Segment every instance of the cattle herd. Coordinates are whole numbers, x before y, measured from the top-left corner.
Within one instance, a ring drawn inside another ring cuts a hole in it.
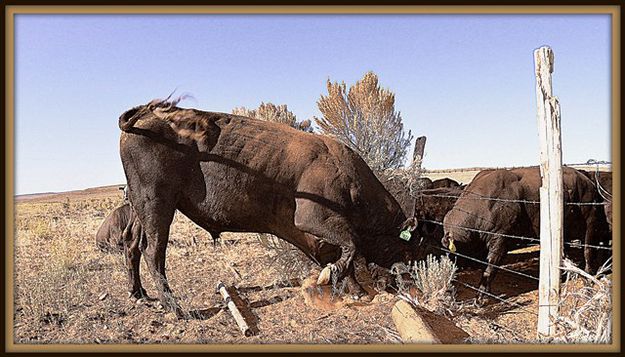
[[[481,291],[488,291],[495,273],[494,266],[501,263],[507,252],[532,241],[509,238],[513,236],[539,237],[539,189],[541,181],[538,167],[481,171],[466,187],[450,179],[427,181],[415,201],[412,216],[408,217],[396,199],[387,191],[364,161],[350,148],[328,137],[303,132],[285,125],[228,114],[178,108],[176,100],[153,100],[124,112],[120,117],[120,154],[127,182],[128,201],[109,215],[97,232],[96,243],[99,249],[123,251],[127,262],[130,295],[134,298],[146,297],[139,274],[140,258],[144,256],[162,304],[181,316],[180,306],[167,295],[171,292],[166,276],[165,261],[170,229],[174,214],[178,210],[217,239],[223,231],[269,233],[294,245],[323,268],[317,283],[326,284],[332,279],[344,279],[350,294],[357,299],[367,294],[355,277],[356,270],[367,268],[356,264],[355,257],[363,257],[367,264],[388,269],[395,263],[423,259],[433,246],[441,251],[453,246],[458,252],[490,263],[484,271],[480,285]],[[605,193],[611,194],[611,172],[596,173],[564,168],[564,196],[565,200],[564,235],[566,242],[578,241],[584,244],[584,262],[586,271],[593,273],[608,256],[590,247],[611,244],[611,205]]]

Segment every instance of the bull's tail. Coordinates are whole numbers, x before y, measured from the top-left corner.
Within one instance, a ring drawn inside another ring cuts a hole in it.
[[[146,106],[137,106],[123,113],[119,118],[118,124],[120,129],[123,131],[129,131],[134,125],[143,115],[145,112]]]
[[[188,94],[184,94],[176,98],[172,99],[173,91],[166,99],[155,99],[149,102],[148,104],[135,107],[123,113],[120,117],[118,122],[119,128],[123,131],[128,131],[133,127],[135,123],[141,119],[147,114],[151,113],[152,115],[157,110],[160,112],[167,112],[175,108],[176,105],[181,101],[188,98],[192,98],[192,96]]]

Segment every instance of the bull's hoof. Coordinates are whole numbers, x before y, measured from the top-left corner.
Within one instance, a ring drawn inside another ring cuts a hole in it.
[[[366,293],[364,295],[360,294],[350,294],[350,298],[354,301],[362,303],[367,303],[372,302],[374,297]]]
[[[352,277],[348,276],[344,279],[346,279],[348,291],[351,298],[356,301],[360,301],[364,299],[365,297],[369,296],[368,292]]]
[[[326,285],[330,282],[332,274],[337,269],[335,265],[333,264],[329,264],[321,271],[317,280],[317,285]]]
[[[476,297],[475,301],[475,305],[478,307],[483,307],[487,305],[491,302],[491,298],[488,296],[484,294],[480,293],[478,297]]]
[[[143,299],[149,300],[150,299],[145,289],[141,288],[139,290],[131,291],[128,292],[128,296],[131,300],[135,301]]]
[[[186,320],[189,318],[189,314],[186,314],[179,304],[176,302],[170,302],[164,303],[160,301],[156,304],[156,308],[159,310],[169,312],[173,312],[178,320]]]

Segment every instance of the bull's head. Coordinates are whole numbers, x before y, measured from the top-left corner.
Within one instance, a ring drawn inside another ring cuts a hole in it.
[[[411,255],[418,260],[423,258],[424,248],[424,237],[417,228],[419,227],[419,222],[417,218],[413,216],[406,219],[400,227],[399,239],[407,241],[413,241],[412,246],[414,250]]]
[[[423,197],[420,196],[415,199],[412,213],[403,223],[400,228],[400,238],[407,240],[414,240],[413,246],[414,251],[413,253],[417,259],[422,259],[429,253],[434,253],[433,247],[439,247],[444,232],[443,227],[441,222],[446,212],[440,211],[438,206],[433,205],[430,201],[424,201]]]
[[[404,221],[400,229],[402,232],[405,231],[411,232],[415,231],[418,225],[418,221],[416,217],[410,217]]]

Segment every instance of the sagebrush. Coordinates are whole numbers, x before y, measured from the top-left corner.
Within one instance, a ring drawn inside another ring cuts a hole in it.
[[[446,256],[437,257],[430,254],[423,260],[407,264],[401,263],[397,263],[392,266],[391,271],[395,278],[397,283],[397,287],[400,297],[414,304],[425,308],[435,313],[442,314],[448,311],[453,305],[455,301],[455,288],[452,283],[456,274],[457,268],[454,262]]]

